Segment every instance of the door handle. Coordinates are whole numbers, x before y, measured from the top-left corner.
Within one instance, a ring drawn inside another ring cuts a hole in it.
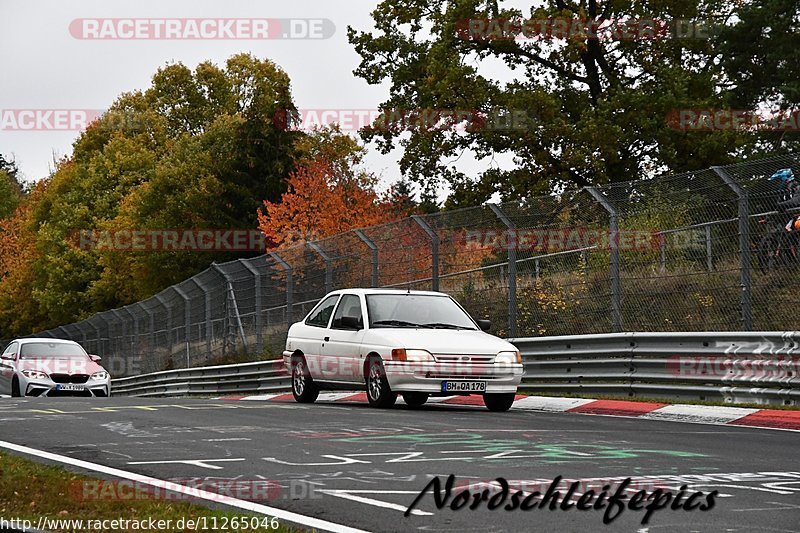
[[[324,336],[324,341],[328,342],[330,339],[329,335],[328,337],[327,335],[325,338]]]

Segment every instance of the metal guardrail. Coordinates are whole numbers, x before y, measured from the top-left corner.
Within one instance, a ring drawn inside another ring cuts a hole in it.
[[[623,333],[510,339],[523,353],[525,373],[520,390],[533,393],[624,396],[628,397],[718,401],[734,404],[742,403],[800,405],[800,332],[692,332],[688,333]],[[287,392],[291,383],[281,360],[167,371],[112,380],[113,395],[144,396],[172,396]]]
[[[223,394],[252,394],[289,391],[290,379],[285,369],[282,359],[274,360],[240,364],[203,367],[164,371],[112,380],[112,395],[119,396],[204,396]]]
[[[638,398],[659,398],[685,400],[718,401],[734,404],[742,403],[800,405],[800,332],[693,332],[689,333],[625,333],[534,338],[511,340],[524,356],[525,376],[520,389],[527,392],[622,396]]]

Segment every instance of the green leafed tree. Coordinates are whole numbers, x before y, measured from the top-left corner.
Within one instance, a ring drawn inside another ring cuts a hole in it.
[[[140,300],[207,267],[211,262],[243,257],[224,252],[189,252],[100,250],[80,245],[79,231],[238,229],[257,229],[257,209],[265,198],[277,202],[285,190],[287,177],[294,168],[302,133],[287,128],[275,117],[295,112],[288,75],[273,62],[244,54],[231,57],[223,67],[204,62],[192,70],[179,62],[157,70],[148,89],[122,94],[103,116],[88,127],[75,142],[72,156],[60,162],[55,172],[41,184],[41,193],[30,203],[28,219],[23,225],[35,235],[35,251],[25,267],[31,274],[19,305],[28,307],[23,314],[26,321],[0,325],[1,338],[67,323],[96,312]],[[20,288],[0,284],[0,289],[19,294]]]
[[[500,0],[383,0],[373,12],[375,30],[348,29],[349,38],[362,60],[355,74],[371,84],[388,84],[389,94],[380,106],[386,118],[404,110],[473,110],[481,118],[456,127],[391,128],[379,123],[362,134],[387,152],[399,144],[404,149],[400,167],[407,176],[424,183],[446,182],[451,188],[450,206],[480,203],[497,193],[508,200],[570,187],[630,180],[661,172],[691,170],[725,162],[757,151],[758,137],[739,131],[684,131],[668,120],[680,109],[727,109],[730,105],[717,32],[694,31],[711,21],[730,26],[740,3],[717,0],[556,0],[532,2],[522,10],[515,7],[525,3]],[[597,39],[574,31],[576,21],[589,19],[620,27],[625,21],[643,22],[630,33],[619,32]],[[468,150],[487,163],[476,180],[463,175],[454,163]],[[568,34],[559,33],[558,25],[538,34],[535,25],[522,30],[523,21],[548,21],[552,24],[568,23]],[[495,157],[512,159],[512,165],[491,165]]]

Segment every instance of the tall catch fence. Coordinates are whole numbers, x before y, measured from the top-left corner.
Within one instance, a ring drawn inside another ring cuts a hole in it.
[[[390,287],[439,290],[455,296],[475,318],[490,318],[496,335],[513,337],[635,331],[793,330],[797,325],[798,234],[783,229],[792,215],[777,212],[779,197],[774,183],[766,179],[780,169],[791,168],[800,178],[800,156],[790,155],[645,180],[635,181],[506,203],[416,216],[274,251],[258,257],[218,264],[146,300],[36,334],[76,340],[101,357],[115,376],[211,364],[229,359],[256,360],[281,354],[288,325],[302,318],[329,290],[352,287]]]

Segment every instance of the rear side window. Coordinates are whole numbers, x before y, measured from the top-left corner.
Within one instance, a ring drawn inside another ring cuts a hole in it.
[[[343,316],[357,318],[362,327],[363,325],[361,305],[359,297],[355,295],[346,295],[342,297],[341,302],[338,307],[332,323],[332,328],[342,328],[341,321]]]
[[[336,304],[339,298],[339,295],[332,295],[325,299],[311,314],[305,323],[310,326],[325,327],[327,326]]]

